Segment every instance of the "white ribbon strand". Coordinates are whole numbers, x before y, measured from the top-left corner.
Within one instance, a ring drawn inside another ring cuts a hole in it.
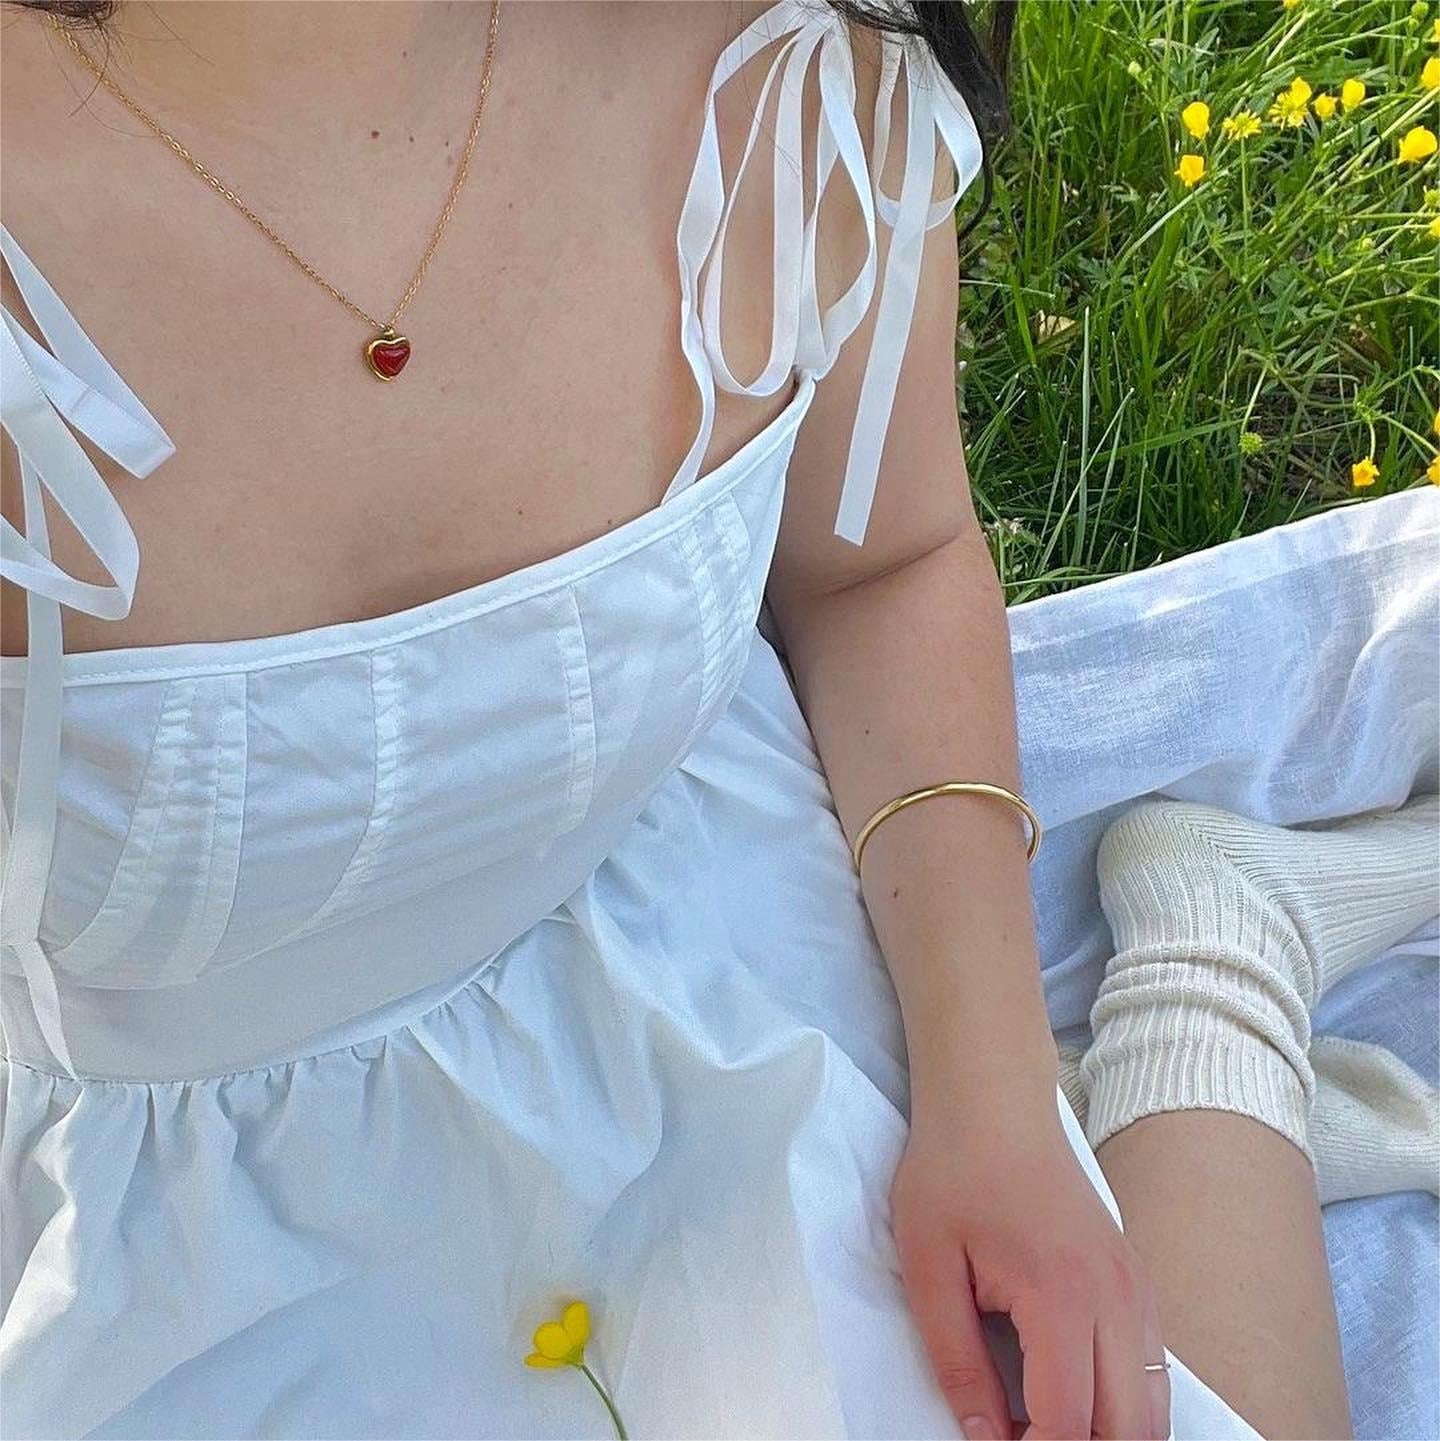
[[[0,250],[33,319],[51,348],[41,345],[0,306],[0,423],[15,445],[21,464],[24,534],[5,519],[0,525],[0,574],[27,590],[28,658],[12,817],[4,828],[3,900],[0,904],[0,939],[19,957],[39,1030],[67,1075],[76,1074],[64,1029],[54,967],[38,936],[55,841],[63,711],[63,637],[60,604],[106,619],[119,619],[130,612],[138,573],[139,545],[123,511],[66,421],[137,478],[146,476],[176,451],[172,440],[96,348],[7,229],[0,224]],[[58,567],[51,557],[42,492],[49,491],[112,580],[110,586],[86,582]]]

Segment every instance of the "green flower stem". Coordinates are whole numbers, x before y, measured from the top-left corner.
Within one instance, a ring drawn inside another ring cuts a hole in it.
[[[604,1387],[586,1363],[581,1363],[580,1368],[590,1381],[606,1406],[616,1430],[618,1441],[628,1441],[628,1437],[623,1424],[616,1408]]]
[[[1240,173],[1243,227],[1242,242],[1242,255],[1247,254],[1249,237],[1252,229],[1249,184],[1249,161],[1248,148],[1244,142],[1240,142]]]

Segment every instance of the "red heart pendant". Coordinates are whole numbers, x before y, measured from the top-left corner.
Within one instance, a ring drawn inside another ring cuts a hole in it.
[[[367,343],[364,349],[365,358],[373,373],[380,379],[390,380],[396,377],[408,362],[411,352],[410,342],[407,338],[396,333],[392,327],[387,326],[374,338]]]

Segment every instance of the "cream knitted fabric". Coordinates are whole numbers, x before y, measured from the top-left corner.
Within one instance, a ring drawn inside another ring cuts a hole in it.
[[[1315,1164],[1317,1189],[1321,1204],[1414,1189],[1440,1194],[1440,1092],[1390,1051],[1374,1044],[1328,1035],[1313,1036],[1308,1053],[1316,1079],[1316,1094],[1308,1119],[1308,1142]],[[1088,1096],[1081,1068],[1084,1046],[1059,1044],[1059,1083],[1083,1130],[1088,1123]]]
[[[1309,1138],[1317,1169],[1317,1185],[1322,1203],[1412,1189],[1440,1194],[1440,1092],[1390,1051],[1381,1046],[1332,1035],[1313,1036],[1309,1054],[1317,1079],[1316,1100],[1309,1119]]]
[[[1249,1115],[1289,1138],[1314,1164],[1307,1123],[1318,1085],[1310,1058],[1310,1014],[1325,988],[1440,912],[1440,799],[1427,795],[1393,811],[1367,813],[1320,827],[1282,828],[1197,803],[1163,800],[1142,802],[1121,815],[1103,835],[1097,859],[1102,907],[1111,925],[1116,947],[1090,1015],[1093,1042],[1080,1063],[1089,1100],[1086,1133],[1093,1148],[1144,1114],[1211,1107]]]

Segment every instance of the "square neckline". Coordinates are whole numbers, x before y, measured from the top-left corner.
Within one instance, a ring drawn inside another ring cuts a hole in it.
[[[252,670],[380,648],[434,632],[566,585],[661,538],[759,468],[800,426],[815,394],[816,376],[797,367],[794,390],[782,410],[736,450],[692,482],[617,525],[571,547],[432,599],[383,614],[253,637],[147,644],[62,652],[62,680],[68,684],[169,679],[181,674],[217,674]],[[24,686],[30,657],[0,655],[0,690]]]

